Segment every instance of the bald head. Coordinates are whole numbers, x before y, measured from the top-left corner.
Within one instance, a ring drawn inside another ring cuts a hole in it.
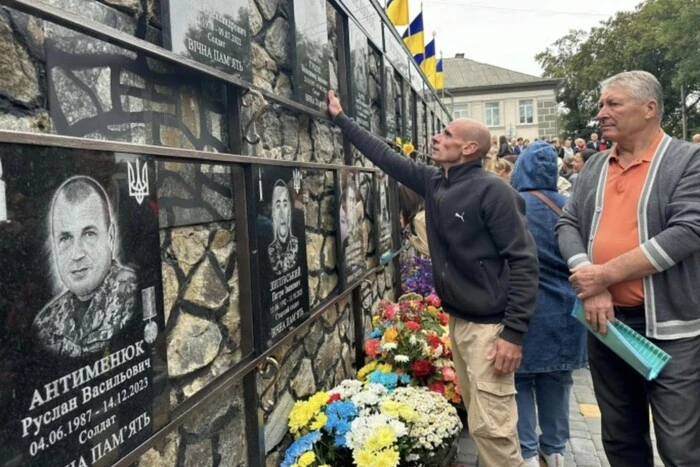
[[[452,121],[455,126],[455,130],[462,139],[469,141],[473,141],[477,143],[478,147],[474,154],[477,158],[482,159],[487,155],[491,146],[491,134],[487,127],[481,123],[475,120],[467,118],[459,118]]]
[[[700,143],[700,133],[693,135],[692,139],[693,143]]]

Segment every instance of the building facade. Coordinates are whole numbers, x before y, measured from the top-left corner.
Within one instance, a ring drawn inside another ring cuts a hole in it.
[[[443,101],[451,111],[454,118],[466,117],[474,119],[486,125],[494,135],[512,137],[521,137],[532,140],[536,138],[548,140],[558,135],[556,93],[560,80],[546,79],[483,63],[464,58],[464,54],[458,54],[455,58],[443,59],[445,78],[445,91]]]

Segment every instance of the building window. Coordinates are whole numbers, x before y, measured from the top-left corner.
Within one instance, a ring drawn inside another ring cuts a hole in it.
[[[519,100],[519,124],[530,124],[534,123],[534,104],[532,99],[527,100]]]
[[[455,106],[453,112],[453,118],[468,118],[469,116],[469,109],[468,105],[458,105],[460,106]]]
[[[490,102],[485,104],[486,118],[486,125],[489,127],[495,127],[501,125],[500,112],[500,103],[496,102]]]

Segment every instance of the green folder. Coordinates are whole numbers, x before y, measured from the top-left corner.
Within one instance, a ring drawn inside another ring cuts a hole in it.
[[[585,318],[581,301],[577,300],[571,315],[577,319],[598,339],[624,360],[649,381],[655,379],[669,360],[671,356],[644,337],[619,320],[614,323],[607,322],[608,332],[604,335],[594,331],[591,326]]]

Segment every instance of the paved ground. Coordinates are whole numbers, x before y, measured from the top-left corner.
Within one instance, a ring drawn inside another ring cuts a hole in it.
[[[574,371],[574,385],[570,402],[570,438],[565,455],[565,466],[570,467],[606,467],[610,466],[605,456],[600,437],[600,415],[593,392],[593,388],[589,371],[585,369]],[[476,447],[465,429],[459,440],[459,449],[456,467],[474,467],[478,465]],[[655,451],[655,467],[663,467],[663,464]]]

